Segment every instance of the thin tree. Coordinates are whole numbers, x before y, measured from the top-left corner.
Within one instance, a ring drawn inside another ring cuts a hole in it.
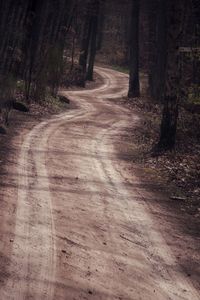
[[[132,98],[141,96],[140,95],[140,91],[139,72],[139,23],[140,5],[140,1],[138,0],[133,0],[132,3],[131,24],[131,28],[130,33],[131,31],[130,46],[130,71],[129,86],[128,97]]]
[[[91,18],[91,31],[90,46],[90,50],[88,60],[87,79],[88,80],[92,81],[93,79],[93,74],[95,58],[96,54],[97,42],[98,22],[99,14],[99,0],[96,0],[94,4],[94,9],[93,14]]]
[[[100,2],[99,11],[98,25],[97,42],[97,50],[101,50],[102,46],[103,36],[104,31],[105,17],[105,0],[101,0]]]
[[[82,81],[81,79],[81,84],[84,88],[85,84],[87,67],[87,63],[89,50],[90,39],[91,33],[91,5],[92,1],[90,0],[89,0],[86,7],[86,11],[84,21],[82,36],[81,43],[80,53],[79,60],[79,64],[81,73]]]

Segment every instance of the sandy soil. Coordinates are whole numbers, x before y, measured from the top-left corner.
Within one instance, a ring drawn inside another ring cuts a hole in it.
[[[167,300],[189,299],[194,300],[200,299],[199,278],[199,235],[192,236],[182,233],[177,234],[175,216],[166,216],[165,209],[152,199],[157,198],[162,202],[165,196],[158,192],[150,193],[135,171],[134,176],[128,172],[128,166],[131,162],[130,153],[121,152],[123,142],[121,137],[125,130],[138,121],[138,117],[126,109],[112,103],[108,100],[127,95],[128,77],[118,72],[98,67],[96,71],[103,79],[102,85],[90,90],[61,92],[75,103],[76,108],[43,121],[33,127],[34,122],[23,128],[12,140],[12,148],[1,176],[2,185],[0,202],[1,206],[0,215],[1,220],[0,237],[0,299],[19,299],[76,300],[80,299]],[[178,256],[183,258],[194,266],[195,272],[189,274],[183,263],[179,261]],[[191,251],[186,251],[185,244],[189,244]]]

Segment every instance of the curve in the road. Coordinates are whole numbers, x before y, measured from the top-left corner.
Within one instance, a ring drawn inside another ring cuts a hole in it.
[[[127,127],[127,120],[120,119],[123,114],[127,115],[127,110],[117,106],[113,109],[113,105],[105,99],[122,97],[126,95],[128,86],[128,77],[122,73],[99,67],[95,71],[103,78],[104,83],[99,87],[92,90],[76,91],[69,91],[65,92],[68,98],[80,105],[78,109],[59,115],[41,123],[33,128],[25,137],[21,150],[18,163],[18,200],[16,217],[15,236],[9,276],[6,287],[2,293],[2,300],[17,300],[36,299],[51,300],[55,299],[55,285],[57,281],[57,260],[58,254],[56,243],[57,228],[55,226],[55,221],[53,209],[55,199],[52,195],[47,165],[48,142],[53,136],[58,135],[60,130],[71,122],[75,123],[92,119],[93,122],[106,112],[109,117],[102,122],[100,132],[94,131],[95,137],[90,143],[91,169],[96,172],[96,177],[109,195],[108,199],[101,195],[100,201],[104,201],[104,207],[103,216],[107,218],[109,239],[112,243],[112,251],[116,250],[119,254],[123,246],[119,244],[117,238],[112,232],[112,221],[119,225],[117,217],[121,216],[128,223],[135,224],[143,237],[143,242],[148,245],[148,250],[140,250],[141,255],[148,255],[145,259],[150,261],[153,270],[157,268],[160,276],[156,277],[156,283],[160,290],[159,292],[163,299],[179,300],[184,299],[199,300],[199,294],[188,279],[182,272],[176,260],[162,235],[156,227],[145,207],[144,201],[138,202],[128,201],[134,196],[127,189],[109,157],[103,159],[93,154],[104,153],[109,153],[113,151],[109,138],[118,134],[120,127]],[[114,288],[120,287],[120,282],[114,282],[110,279],[108,296],[93,299],[122,299],[110,297]],[[134,299],[134,291],[126,291],[127,299]],[[92,185],[89,191],[95,195],[96,187]],[[102,251],[102,257],[106,262],[108,254]],[[134,193],[141,198],[140,191],[135,188]],[[147,294],[141,294],[140,299],[147,300]],[[73,299],[71,295],[67,298],[61,297],[59,299]],[[112,260],[117,260],[116,255],[112,254]],[[98,254],[93,252],[94,258]],[[134,249],[129,249],[131,254]],[[62,161],[59,166],[62,168]],[[120,184],[120,189],[116,182]],[[109,202],[111,198],[114,202]],[[67,297],[67,289],[65,296]]]

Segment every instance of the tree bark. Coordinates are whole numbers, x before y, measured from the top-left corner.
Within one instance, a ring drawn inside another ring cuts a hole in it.
[[[157,101],[163,101],[164,93],[164,87],[166,63],[166,55],[167,55],[166,51],[167,47],[166,42],[166,0],[151,0],[149,4],[149,84],[151,97]]]
[[[91,31],[91,18],[90,5],[90,1],[86,9],[85,21],[84,24],[82,36],[80,53],[79,60],[79,65],[81,70],[82,84],[81,84],[84,88],[85,84],[86,76],[87,64],[88,54],[90,41]]]
[[[128,97],[132,98],[141,96],[140,95],[140,91],[139,72],[139,21],[140,1],[138,0],[133,0],[132,9],[131,31],[130,50],[130,71],[129,86]]]
[[[176,140],[177,124],[178,114],[179,110],[180,90],[180,81],[179,58],[179,49],[183,33],[186,2],[185,0],[168,0],[167,3],[167,56],[165,84],[165,90],[164,105],[161,125],[160,138],[158,145],[160,149],[169,150],[174,148]]]
[[[97,34],[98,28],[99,7],[99,0],[96,0],[94,14],[91,19],[91,33],[90,50],[88,62],[87,79],[88,80],[92,81],[93,79],[93,72],[95,59],[96,53]]]
[[[105,9],[105,0],[101,0],[100,6],[99,9],[99,15],[98,26],[97,43],[97,49],[98,51],[101,50],[102,46],[103,36],[104,27]]]

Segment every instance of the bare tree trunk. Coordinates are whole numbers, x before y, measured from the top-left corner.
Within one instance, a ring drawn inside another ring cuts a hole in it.
[[[148,49],[149,55],[148,70],[149,90],[150,94],[152,97],[153,98],[155,97],[155,93],[154,89],[155,85],[155,71],[156,53],[157,55],[156,46],[156,39],[157,11],[157,4],[158,0],[149,0],[148,3],[148,34],[149,32]]]
[[[149,81],[150,91],[152,98],[158,101],[162,101],[164,96],[164,83],[165,79],[166,59],[166,48],[167,50],[166,41],[166,0],[151,0],[152,7],[150,12],[149,21],[150,39],[149,60]]]
[[[96,53],[97,34],[98,28],[99,7],[99,0],[96,0],[94,14],[91,19],[91,33],[90,50],[88,62],[87,79],[88,80],[92,81],[93,79],[93,72],[95,59]]]
[[[75,50],[76,34],[75,33],[73,34],[72,43],[71,58],[71,62],[70,71],[71,73],[74,67],[74,64]]]
[[[101,50],[103,38],[104,23],[105,13],[105,0],[101,0],[99,11],[98,29],[97,40],[97,50]]]
[[[82,81],[81,85],[84,87],[85,85],[86,75],[87,63],[89,48],[91,32],[91,9],[90,4],[91,6],[91,2],[90,0],[86,8],[86,12],[83,30],[82,35],[81,46],[79,60],[79,65],[81,69],[81,73]]]
[[[167,56],[166,49],[167,49],[166,40],[166,0],[158,0],[157,22],[157,27],[156,46],[157,50],[155,64],[155,70],[154,77],[155,75],[154,84],[154,98],[158,101],[163,101],[164,93],[165,72],[166,70],[166,54]]]
[[[177,125],[178,114],[179,104],[180,79],[179,60],[179,50],[180,44],[182,37],[184,25],[185,10],[186,0],[168,0],[167,5],[167,10],[168,14],[167,19],[167,56],[165,88],[165,92],[163,113],[161,125],[160,139],[158,144],[159,148],[165,149],[166,150],[174,148],[176,139]]]
[[[141,96],[140,95],[140,91],[139,72],[139,19],[140,5],[140,1],[138,0],[133,0],[132,9],[131,33],[130,50],[130,73],[129,86],[128,97],[132,98]]]

